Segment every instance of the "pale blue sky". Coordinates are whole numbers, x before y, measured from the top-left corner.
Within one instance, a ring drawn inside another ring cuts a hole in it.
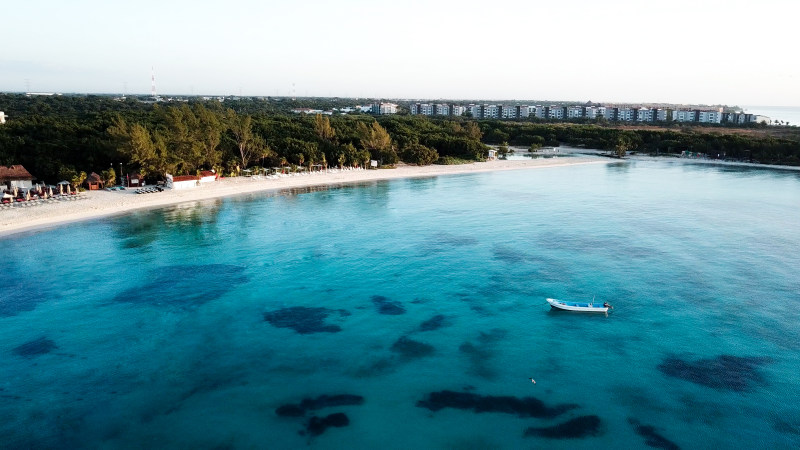
[[[155,68],[158,94],[291,95],[293,84],[296,95],[420,98],[520,99],[594,101],[800,105],[800,61],[796,56],[798,39],[796,33],[800,2],[792,0],[686,0],[529,1],[416,0],[396,1],[362,0],[277,2],[240,0],[213,1],[16,0],[1,6],[3,45],[0,55],[0,91],[120,92],[149,94],[151,66]]]

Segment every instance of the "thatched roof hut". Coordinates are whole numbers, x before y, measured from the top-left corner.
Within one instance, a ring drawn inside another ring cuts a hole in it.
[[[0,166],[0,184],[4,184],[9,190],[13,187],[24,188],[32,188],[34,177],[21,165],[12,165],[10,166]]]
[[[97,173],[93,172],[86,178],[86,183],[90,191],[91,190],[97,190],[103,188],[104,183],[101,177]]]

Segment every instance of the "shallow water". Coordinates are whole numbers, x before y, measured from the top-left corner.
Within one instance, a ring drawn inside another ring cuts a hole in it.
[[[2,298],[0,302],[0,431],[5,447],[90,448],[192,447],[293,448],[309,444],[316,448],[599,448],[639,448],[665,442],[684,447],[790,448],[800,446],[800,333],[799,322],[800,174],[790,171],[637,161],[370,183],[364,185],[256,195],[184,205],[0,240]],[[544,298],[609,301],[616,307],[609,316],[550,312]],[[338,394],[362,395],[364,403],[316,407],[296,418],[275,414],[278,407]],[[312,416],[324,417],[345,412],[349,425],[328,427],[321,435],[301,434]],[[519,414],[518,405],[575,405],[554,417]],[[470,393],[448,397],[455,403],[433,410],[425,407],[432,392]]]

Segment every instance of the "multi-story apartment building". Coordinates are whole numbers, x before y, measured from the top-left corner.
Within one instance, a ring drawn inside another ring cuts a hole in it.
[[[673,120],[679,122],[695,122],[697,119],[697,111],[693,110],[674,110],[673,113]]]
[[[498,105],[498,117],[504,119],[516,119],[516,109],[514,106],[502,105]]]
[[[427,115],[433,115],[434,111],[434,108],[432,104],[428,104],[426,103],[424,104],[416,104],[416,114]]]
[[[380,103],[376,103],[371,105],[370,112],[374,114],[378,114],[382,115],[389,114],[397,114],[397,105],[392,103],[386,103],[382,102]]]
[[[768,117],[742,113],[723,113],[721,109],[690,109],[686,108],[674,110],[626,105],[618,106],[592,106],[572,105],[568,106],[554,105],[547,106],[537,105],[472,104],[467,106],[442,103],[438,104],[416,103],[409,106],[411,114],[451,116],[460,116],[468,111],[472,117],[479,119],[522,119],[530,117],[558,120],[584,118],[591,119],[604,118],[610,121],[633,122],[665,122],[670,119],[679,122],[719,123],[734,123],[739,124],[763,122],[768,124],[772,122]],[[384,114],[391,114],[395,112],[380,112]]]
[[[548,108],[548,118],[552,119],[561,120],[565,119],[566,113],[566,107],[553,105]]]
[[[478,119],[482,118],[481,109],[481,105],[478,105],[472,104],[467,107],[467,109],[472,117]]]
[[[566,117],[569,119],[573,119],[582,118],[584,117],[584,108],[581,106],[568,106],[567,109]]]
[[[653,122],[655,115],[655,111],[647,108],[637,108],[636,111],[636,116],[635,120],[639,122]]]
[[[500,108],[496,105],[487,105],[483,104],[485,105],[481,105],[481,119],[495,119],[499,118]]]
[[[771,124],[771,119],[766,116],[751,114],[740,112],[730,112],[728,113],[722,113],[722,117],[721,121],[724,123],[744,124],[751,123],[762,123]]]
[[[597,115],[607,120],[612,121],[616,120],[616,112],[617,108],[611,107],[602,106],[597,108]]]
[[[442,103],[440,104],[435,104],[433,110],[433,114],[435,115],[448,116],[450,115],[450,105]]]
[[[636,110],[634,108],[626,107],[624,108],[617,108],[616,116],[615,120],[620,121],[635,121]]]
[[[722,115],[722,111],[709,111],[697,110],[696,120],[697,122],[706,123],[721,123]]]

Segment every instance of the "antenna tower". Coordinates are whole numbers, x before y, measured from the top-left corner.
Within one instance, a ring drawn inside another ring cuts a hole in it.
[[[155,100],[156,96],[156,86],[153,66],[151,66],[151,95]]]

